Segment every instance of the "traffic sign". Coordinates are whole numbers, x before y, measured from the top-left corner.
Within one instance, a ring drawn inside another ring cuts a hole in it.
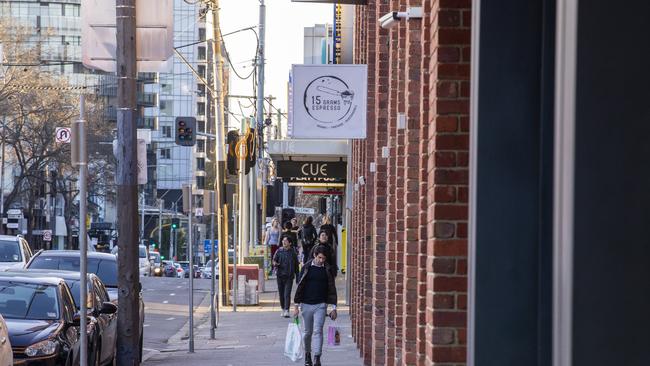
[[[52,239],[52,230],[42,230],[42,234],[44,242],[45,241],[51,241]]]
[[[208,254],[211,253],[211,249],[210,240],[206,239],[205,241],[204,239],[204,253]],[[218,240],[214,240],[215,250],[216,252],[218,249]]]
[[[55,131],[56,142],[61,143],[70,143],[71,139],[71,130],[70,128],[62,127],[57,127]]]
[[[195,209],[195,216],[200,217],[202,217],[204,212],[203,209],[204,208],[198,207],[196,208]]]
[[[313,215],[315,214],[315,210],[314,208],[298,207],[292,207],[294,210],[296,214],[300,214]]]

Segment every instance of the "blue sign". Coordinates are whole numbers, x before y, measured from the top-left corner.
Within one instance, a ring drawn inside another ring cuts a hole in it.
[[[210,240],[206,239],[205,241],[204,239],[204,251],[206,254],[211,253],[211,249]],[[216,252],[218,249],[218,240],[214,240],[215,250]]]

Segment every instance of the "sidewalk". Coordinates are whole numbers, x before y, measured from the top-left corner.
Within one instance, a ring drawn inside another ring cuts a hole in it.
[[[195,316],[195,353],[189,355],[187,338],[188,324],[169,340],[167,349],[157,352],[145,353],[145,365],[195,364],[233,366],[252,365],[256,366],[303,365],[304,358],[294,363],[283,355],[284,343],[287,326],[290,320],[281,317],[276,283],[274,279],[266,282],[266,292],[260,295],[260,306],[237,306],[237,312],[233,312],[231,307],[221,309],[215,340],[210,340],[209,314],[202,311]],[[328,346],[325,338],[322,361],[324,365],[349,366],[361,366],[362,362],[357,349],[351,337],[349,314],[347,306],[339,305],[338,310],[339,317],[337,321],[341,332],[341,346]],[[210,304],[208,295],[198,308],[203,309]],[[344,288],[338,288],[340,303],[344,297]],[[326,336],[329,319],[325,325],[324,332]],[[340,283],[345,284],[341,277]]]

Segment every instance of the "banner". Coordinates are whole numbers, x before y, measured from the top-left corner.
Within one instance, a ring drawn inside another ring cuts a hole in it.
[[[347,162],[336,162],[301,161],[283,160],[276,162],[277,170],[277,177],[281,178],[284,183],[342,183],[346,182],[347,172]]]
[[[367,65],[293,65],[291,76],[289,122],[290,138],[316,139],[362,139],[366,137]]]

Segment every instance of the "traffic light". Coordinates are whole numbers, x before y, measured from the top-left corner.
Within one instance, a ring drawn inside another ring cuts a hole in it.
[[[233,175],[237,175],[238,171],[238,162],[236,154],[236,149],[237,143],[239,139],[239,134],[237,130],[232,130],[227,133],[228,154],[227,152],[227,168],[228,174]]]
[[[171,227],[173,229],[177,229],[179,225],[180,219],[178,218],[172,218]]]
[[[193,117],[177,117],[175,121],[175,144],[182,146],[194,146],[196,142],[196,119]]]

